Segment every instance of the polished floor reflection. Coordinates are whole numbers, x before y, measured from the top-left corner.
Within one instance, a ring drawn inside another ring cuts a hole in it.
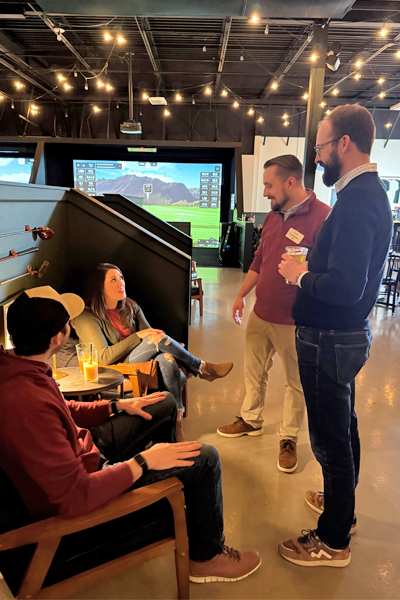
[[[204,316],[200,319],[198,302],[193,302],[193,324],[191,328],[190,349],[196,355],[211,361],[234,360],[234,371],[225,379],[211,383],[192,379],[189,386],[189,413],[185,423],[186,437],[213,444],[218,448],[222,459],[225,515],[225,531],[228,543],[239,548],[255,548],[262,554],[263,564],[254,575],[238,583],[224,584],[191,585],[191,599],[212,598],[353,599],[400,599],[400,395],[400,313],[394,316],[383,308],[375,308],[370,318],[374,337],[370,359],[358,378],[356,403],[362,446],[361,476],[357,494],[358,531],[352,539],[352,563],[345,569],[308,569],[285,562],[277,552],[277,542],[299,533],[302,528],[315,528],[318,515],[309,509],[303,499],[306,489],[322,489],[321,471],[311,452],[306,423],[303,424],[299,440],[299,466],[295,474],[287,475],[277,470],[278,441],[277,432],[281,425],[284,383],[281,361],[277,358],[271,373],[266,403],[264,436],[256,438],[246,437],[231,440],[217,436],[216,428],[232,421],[239,411],[244,392],[243,377],[243,354],[245,325],[255,299],[253,293],[247,302],[246,317],[242,326],[235,325],[231,317],[231,307],[245,276],[237,269],[197,269],[204,283]],[[173,555],[156,560],[96,586],[80,592],[70,598],[135,598],[177,598]]]

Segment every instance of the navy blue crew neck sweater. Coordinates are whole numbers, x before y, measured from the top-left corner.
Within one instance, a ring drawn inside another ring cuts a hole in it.
[[[337,201],[324,223],[321,229],[308,259],[309,272],[303,276],[292,310],[292,315],[297,325],[318,329],[331,330],[355,331],[368,324],[368,316],[376,301],[383,275],[392,236],[393,225],[390,207],[385,189],[376,172],[366,172],[354,178],[337,195]]]

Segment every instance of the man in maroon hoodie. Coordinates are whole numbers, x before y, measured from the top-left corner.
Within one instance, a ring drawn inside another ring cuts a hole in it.
[[[311,249],[321,226],[330,211],[329,207],[317,199],[315,193],[303,187],[303,169],[298,159],[292,155],[283,155],[267,161],[264,165],[264,196],[271,200],[271,210],[264,221],[261,241],[244,283],[233,306],[233,318],[237,324],[241,325],[246,295],[256,286],[256,303],[251,313],[246,331],[245,362],[244,367],[246,394],[241,410],[241,416],[232,424],[218,428],[218,433],[224,437],[255,436],[262,435],[263,411],[269,371],[273,363],[273,357],[277,352],[283,363],[285,378],[285,390],[283,414],[283,425],[280,432],[280,449],[277,468],[286,473],[294,472],[297,467],[297,435],[305,415],[305,400],[300,380],[295,343],[295,328],[291,313],[296,294],[297,286],[286,283],[278,273],[281,252],[288,246],[299,246]]]
[[[175,441],[176,404],[172,394],[159,392],[143,398],[83,403],[64,400],[47,361],[66,344],[70,331],[69,321],[79,315],[85,307],[82,299],[73,294],[60,295],[48,285],[23,292],[10,307],[8,313],[8,329],[14,345],[14,351],[0,350],[0,467],[9,478],[21,497],[32,519],[38,520],[57,515],[72,517],[91,511],[133,487],[138,487],[177,475],[183,483],[186,502],[190,560],[190,580],[201,583],[212,581],[235,581],[249,575],[259,567],[261,560],[257,552],[233,550],[224,544],[221,478],[221,468],[218,453],[213,447],[195,442],[169,443]],[[149,441],[163,441],[149,448],[145,449]],[[130,521],[127,515],[125,531],[129,532]],[[91,532],[91,539],[96,539],[96,527]]]

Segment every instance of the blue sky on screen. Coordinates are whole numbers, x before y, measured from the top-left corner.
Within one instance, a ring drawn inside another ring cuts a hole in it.
[[[95,161],[97,166],[103,162],[110,164],[110,162],[117,164],[120,162],[123,166],[122,170],[118,169],[102,169],[96,168],[96,180],[103,178],[108,179],[114,179],[123,175],[132,174],[139,176],[145,175],[151,178],[158,178],[166,183],[176,182],[185,184],[187,188],[195,188],[199,187],[200,181],[200,173],[215,171],[216,166],[220,167],[219,174],[223,171],[220,163],[212,164],[178,163],[159,163],[155,166],[139,166],[139,162],[135,161]],[[148,165],[152,162],[157,162],[153,160],[146,163]]]
[[[9,158],[0,158],[0,180],[3,181],[15,182],[24,183],[29,183],[30,176],[32,167],[32,162],[28,162],[30,159],[20,159],[16,157]],[[24,164],[20,164],[23,160]]]

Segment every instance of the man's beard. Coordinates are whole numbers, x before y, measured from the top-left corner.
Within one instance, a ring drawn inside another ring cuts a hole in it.
[[[330,158],[330,162],[326,163],[320,162],[319,164],[324,168],[323,179],[323,183],[328,187],[333,186],[340,178],[340,174],[342,170],[342,164],[338,156],[337,151],[332,151]]]
[[[275,200],[277,199],[271,200],[271,208],[273,212],[281,212],[290,200],[289,196],[285,195],[283,195],[282,201],[278,202]]]

